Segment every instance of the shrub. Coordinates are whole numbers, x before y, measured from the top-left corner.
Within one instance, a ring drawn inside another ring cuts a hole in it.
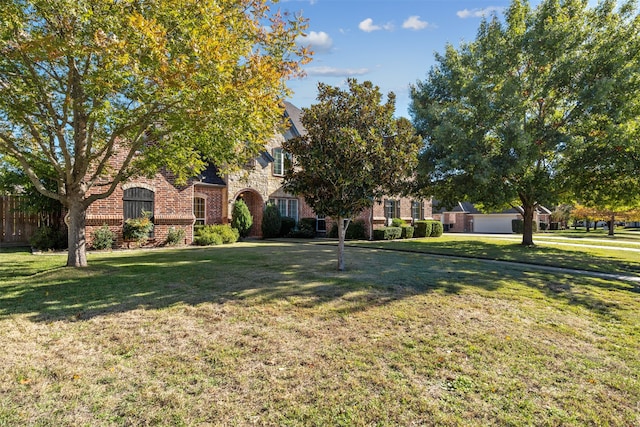
[[[288,235],[289,237],[300,238],[315,238],[316,218],[303,218],[299,221],[297,230],[292,230]]]
[[[401,227],[402,232],[401,233],[401,237],[404,239],[410,239],[413,237],[414,231],[414,227],[409,225],[405,225]]]
[[[512,231],[517,234],[523,234],[524,232],[524,221],[521,219],[516,219],[512,220]],[[533,233],[537,232],[537,223],[535,220],[533,223]]]
[[[345,237],[346,240],[352,240],[365,239],[365,222],[362,220],[353,220],[347,229]],[[335,222],[328,234],[328,237],[333,238],[338,238],[338,226]]]
[[[440,221],[432,221],[431,224],[432,228],[431,230],[430,237],[438,237],[442,236],[444,230],[443,225]]]
[[[419,238],[426,237],[430,237],[432,229],[432,224],[430,221],[424,220],[419,220],[421,221],[416,221],[415,226],[415,231],[414,236]]]
[[[230,243],[235,243],[239,238],[239,231],[227,224],[219,224],[215,225],[207,225],[202,227],[197,230],[197,234],[194,239],[194,243],[201,246],[227,244]]]
[[[231,226],[239,231],[241,237],[247,237],[250,229],[253,224],[253,219],[248,208],[246,204],[242,199],[238,199],[234,204],[232,214]]]
[[[68,236],[65,229],[55,228],[48,226],[43,226],[38,228],[30,240],[31,247],[41,250],[55,250],[66,249],[68,246]]]
[[[406,223],[403,219],[399,218],[392,218],[391,226],[394,227],[401,227],[405,225],[406,225]]]
[[[208,233],[197,235],[194,239],[194,244],[201,246],[222,245],[223,244],[223,240],[221,235],[218,234]]]
[[[351,221],[349,226],[347,230],[346,237],[348,239],[365,239],[365,222],[362,220],[354,220],[356,221]]]
[[[186,231],[182,228],[178,228],[170,227],[168,230],[166,239],[165,244],[170,246],[177,245],[183,243],[186,235]]]
[[[92,247],[98,250],[111,249],[113,246],[116,239],[116,233],[109,229],[109,228],[106,224],[92,233]]]
[[[124,240],[130,240],[138,242],[140,244],[144,244],[147,240],[154,227],[154,225],[151,220],[151,212],[143,211],[141,217],[127,219],[124,224],[123,235]]]
[[[296,222],[294,218],[290,217],[282,217],[281,220],[281,225],[280,229],[279,236],[286,236],[295,228],[296,224]]]
[[[402,227],[390,227],[386,227],[379,229],[374,230],[374,240],[390,240],[399,239],[402,234]]]
[[[263,216],[262,227],[261,225],[263,238],[271,238],[279,236],[281,225],[281,217],[278,209],[273,203],[268,203],[265,208]]]

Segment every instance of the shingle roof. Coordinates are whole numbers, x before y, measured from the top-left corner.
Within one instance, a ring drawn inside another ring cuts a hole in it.
[[[301,121],[302,115],[303,113],[301,109],[295,106],[289,102],[285,101],[284,103],[285,107],[285,117],[289,118],[291,126],[284,135],[286,139],[289,139],[306,134],[306,130],[303,125]]]
[[[432,203],[432,214],[441,214],[445,212],[456,212],[472,214],[482,214],[483,212],[477,209],[473,203],[467,202],[459,202],[455,205],[453,207],[441,206],[439,201],[434,199]],[[484,212],[484,213],[501,214],[516,213],[521,214],[525,213],[520,205],[516,207],[512,207],[499,212]],[[537,211],[541,214],[551,213],[545,206],[538,206]]]
[[[216,166],[210,163],[199,175],[198,177],[201,183],[209,184],[222,185],[226,185],[226,183],[218,174],[218,170]]]

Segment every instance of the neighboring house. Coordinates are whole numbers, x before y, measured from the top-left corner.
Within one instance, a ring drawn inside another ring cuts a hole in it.
[[[249,233],[250,237],[260,237],[263,212],[266,203],[271,202],[277,206],[282,216],[292,217],[297,221],[306,217],[316,218],[316,231],[323,236],[332,226],[331,218],[318,217],[302,198],[283,191],[283,181],[287,156],[281,147],[284,140],[305,134],[305,130],[301,122],[301,110],[289,103],[285,103],[285,115],[292,125],[282,134],[274,135],[265,145],[265,151],[252,161],[240,172],[221,177],[213,164],[183,186],[176,185],[172,174],[165,171],[152,178],[138,177],[121,184],[110,197],[95,202],[87,210],[86,233],[89,246],[92,240],[92,233],[105,224],[117,234],[117,246],[127,246],[122,237],[123,224],[126,219],[140,216],[143,210],[151,212],[154,229],[150,242],[159,246],[165,241],[170,227],[185,229],[185,243],[192,243],[194,235],[194,224],[224,224],[230,222],[233,204],[239,199],[244,199],[253,218],[253,225]],[[431,216],[431,202],[389,197],[376,203],[358,218],[365,222],[365,231],[390,223],[391,218],[400,217],[409,222]],[[114,162],[120,161],[116,156]]]
[[[523,220],[523,211],[521,207],[516,207],[505,210],[501,212],[489,213],[481,213],[472,203],[464,202],[460,202],[452,208],[439,208],[436,200],[434,203],[433,218],[442,222],[446,232],[492,233],[513,233],[512,222],[514,219],[519,220]],[[540,206],[534,214],[534,221],[538,223],[538,230],[545,228],[540,223],[549,224],[551,212],[547,208]]]

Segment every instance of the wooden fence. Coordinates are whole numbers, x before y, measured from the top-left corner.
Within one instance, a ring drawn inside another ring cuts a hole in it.
[[[28,245],[29,240],[40,226],[45,225],[51,225],[54,216],[47,214],[30,214],[26,213],[20,209],[20,197],[12,196],[0,196],[0,247]]]

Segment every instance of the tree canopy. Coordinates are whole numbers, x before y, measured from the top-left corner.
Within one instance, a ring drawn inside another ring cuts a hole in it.
[[[18,162],[39,192],[63,203],[69,212],[69,266],[86,266],[84,229],[86,208],[94,201],[109,196],[122,181],[139,174],[152,174],[162,167],[168,168],[182,181],[195,174],[209,161],[229,171],[256,153],[274,131],[282,116],[281,99],[288,94],[286,80],[300,73],[299,66],[309,58],[308,52],[294,44],[306,25],[301,17],[271,12],[267,0],[4,0],[0,9],[0,155],[8,155]],[[49,164],[55,190],[42,185],[39,163]]]
[[[394,118],[395,106],[395,94],[389,93],[384,104],[379,88],[370,82],[359,83],[354,79],[349,79],[347,91],[321,83],[318,87],[317,104],[303,110],[302,122],[308,133],[283,143],[283,149],[292,155],[292,167],[288,169],[285,178],[285,190],[301,195],[317,214],[329,216],[338,222],[339,239],[338,270],[344,270],[344,238],[350,220],[385,195],[397,194],[412,177],[422,143],[408,120]]]
[[[427,78],[412,87],[411,113],[416,127],[425,138],[426,147],[421,158],[419,185],[424,192],[434,194],[447,205],[462,199],[482,204],[486,210],[500,210],[508,206],[523,206],[525,228],[522,244],[533,245],[533,214],[537,205],[554,203],[571,195],[562,173],[573,169],[563,167],[575,154],[576,148],[585,142],[584,135],[592,132],[608,120],[616,121],[615,131],[626,135],[624,140],[637,148],[638,140],[630,137],[638,122],[637,109],[625,105],[631,98],[640,99],[638,65],[639,19],[633,3],[626,3],[617,9],[615,1],[604,1],[596,9],[589,9],[585,0],[544,0],[533,10],[526,1],[514,0],[508,9],[504,21],[495,16],[482,22],[476,40],[457,49],[449,45],[444,53],[436,56],[437,63],[430,71]],[[605,140],[609,144],[617,139],[609,132]],[[625,174],[633,170],[626,168],[619,173]]]

